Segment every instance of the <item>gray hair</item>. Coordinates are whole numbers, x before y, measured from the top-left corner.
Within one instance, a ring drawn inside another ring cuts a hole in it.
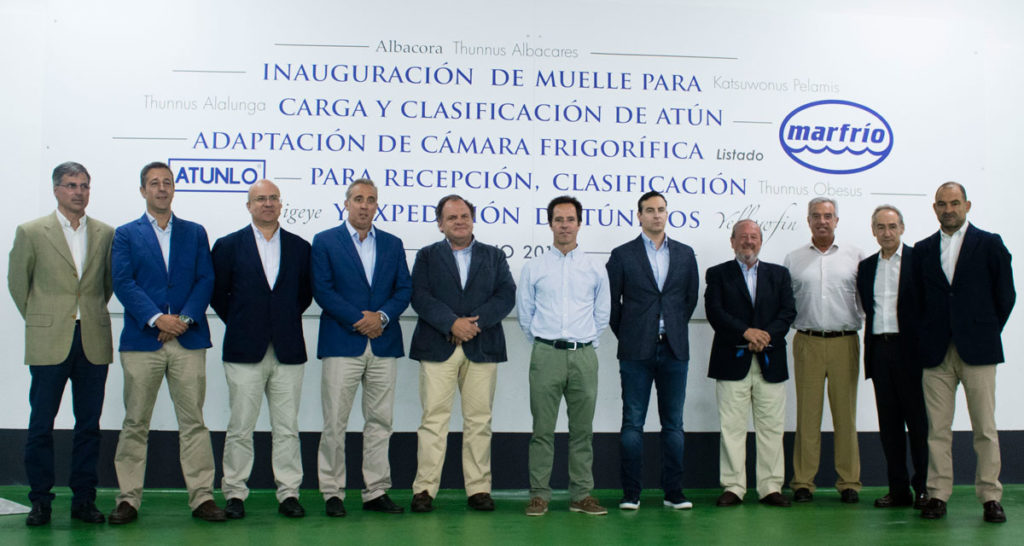
[[[757,227],[760,237],[763,238],[763,233],[761,227],[757,222],[752,219],[747,218],[740,220],[734,224],[732,228],[732,232],[730,238],[735,238],[736,234],[738,230],[739,226],[745,223],[753,223]]]
[[[815,205],[823,203],[831,203],[833,206],[835,216],[838,217],[838,206],[837,202],[833,199],[828,197],[815,197],[809,201],[808,208],[808,216],[810,216],[813,208]]]
[[[84,174],[88,182],[91,182],[91,177],[85,167],[79,163],[70,161],[59,164],[53,171],[52,176],[53,187],[59,186],[64,176],[72,176]]]
[[[872,213],[871,218],[872,224],[875,222],[876,216],[880,211],[888,210],[894,212],[898,215],[900,225],[904,225],[904,219],[902,214],[899,209],[892,205],[887,204],[883,204],[876,207]]]
[[[345,197],[346,200],[349,200],[353,191],[353,188],[358,185],[366,185],[374,188],[375,193],[377,189],[375,184],[372,180],[365,178],[361,178],[355,180],[349,184],[346,190]]]

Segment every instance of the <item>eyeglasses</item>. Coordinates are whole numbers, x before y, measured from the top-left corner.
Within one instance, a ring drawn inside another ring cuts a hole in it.
[[[266,196],[262,195],[254,197],[252,200],[260,204],[263,204],[269,201],[272,203],[276,203],[280,200],[280,196],[275,194],[276,195],[272,195]]]
[[[90,191],[90,183],[84,183],[80,184],[76,183],[65,183],[63,184],[58,184],[58,187],[63,187],[70,191],[74,192],[80,189],[83,191]]]

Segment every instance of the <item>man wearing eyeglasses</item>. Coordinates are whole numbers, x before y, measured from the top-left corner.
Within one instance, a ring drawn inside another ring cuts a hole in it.
[[[102,410],[108,365],[112,360],[112,338],[107,304],[112,294],[110,255],[113,228],[86,215],[91,183],[89,172],[80,163],[66,162],[57,166],[52,172],[53,192],[57,202],[57,211],[19,226],[9,258],[8,284],[11,295],[26,324],[25,339],[25,360],[32,378],[29,396],[30,416],[24,458],[32,508],[26,520],[28,526],[49,524],[53,499],[54,471],[53,428],[66,383],[71,380],[75,424],[69,485],[72,490],[71,517],[88,523],[103,523],[104,516],[96,507],[97,461],[100,443],[99,419]]]
[[[212,250],[215,282],[211,305],[226,325],[222,358],[229,391],[230,418],[227,426],[223,458],[222,490],[226,499],[225,513],[230,520],[245,517],[244,502],[250,492],[246,484],[253,466],[253,433],[265,393],[271,418],[272,438],[271,459],[280,513],[293,519],[306,515],[298,497],[303,476],[298,429],[298,414],[305,363],[307,356],[302,328],[302,314],[312,301],[310,277],[310,243],[280,227],[279,218],[282,208],[280,189],[269,180],[261,180],[250,186],[246,205],[252,220],[249,225],[218,240]]]

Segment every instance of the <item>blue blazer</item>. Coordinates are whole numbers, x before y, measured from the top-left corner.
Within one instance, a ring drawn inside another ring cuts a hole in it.
[[[363,318],[362,310],[383,311],[390,320],[380,337],[371,340],[371,351],[378,357],[400,357],[405,355],[399,318],[410,302],[411,283],[402,240],[375,227],[377,245],[372,287],[367,281],[363,266],[345,223],[315,235],[312,245],[312,272],[313,296],[322,309],[320,321],[317,358],[340,357],[358,357],[366,351],[367,337],[357,332],[352,325]]]
[[[115,231],[111,254],[114,293],[125,308],[124,325],[120,339],[119,351],[157,351],[163,346],[157,339],[159,330],[146,324],[151,317],[159,313],[188,315],[196,323],[176,339],[187,349],[209,348],[211,344],[206,314],[214,284],[214,275],[207,235],[202,226],[173,216],[169,260],[169,267],[165,267],[158,240],[147,217],[144,213],[141,218],[118,227]]]
[[[695,256],[692,247],[668,238],[669,266],[663,288],[660,292],[641,235],[637,238],[614,249],[606,266],[610,283],[611,303],[610,326],[619,340],[617,358],[621,360],[645,360],[654,357],[658,338],[659,316],[664,315],[665,330],[670,348],[678,360],[689,361],[688,324],[698,300],[699,276]]]
[[[302,327],[302,314],[312,301],[310,265],[310,244],[298,236],[279,228],[281,252],[279,272],[273,290],[268,284],[256,244],[252,224],[247,226],[216,241],[212,253],[215,281],[211,305],[226,326],[222,357],[223,362],[242,363],[258,363],[264,358],[268,345],[272,342],[277,360],[283,364],[301,364],[308,360]]]
[[[451,326],[458,317],[478,316],[479,334],[462,346],[466,357],[473,362],[502,362],[507,360],[505,337],[501,322],[514,307],[516,288],[504,253],[496,247],[476,241],[473,246],[466,286],[462,288],[453,252],[446,239],[418,250],[412,274],[413,280],[412,306],[419,316],[411,344],[410,357],[415,360],[440,362],[449,359],[456,346],[449,341]]]
[[[901,365],[920,369],[917,340],[916,290],[912,277],[913,248],[903,244],[902,250],[897,302],[897,319],[902,360]],[[879,257],[876,253],[861,261],[858,267],[857,284],[858,292],[865,314],[864,349],[865,379],[871,379],[874,373],[873,344],[872,328],[875,315],[874,306],[874,289]]]
[[[750,372],[751,354],[739,348],[748,344],[742,333],[751,327],[767,331],[771,337],[771,346],[757,355],[763,378],[770,383],[778,383],[788,379],[786,336],[796,314],[791,278],[787,268],[776,264],[760,261],[757,267],[757,280],[754,303],[752,303],[739,263],[734,259],[707,269],[706,276],[705,307],[708,320],[714,330],[708,377],[721,380],[741,380]]]
[[[913,270],[915,284],[919,289],[919,345],[923,367],[929,368],[941,365],[951,340],[964,362],[971,365],[997,364],[1004,361],[1001,332],[1015,303],[1015,292],[1010,255],[999,235],[984,231],[969,223],[950,285],[940,265],[940,236],[938,232],[916,244],[914,249]]]

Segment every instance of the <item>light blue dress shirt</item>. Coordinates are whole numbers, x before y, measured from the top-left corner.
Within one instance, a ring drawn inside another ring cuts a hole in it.
[[[739,265],[749,292],[752,304],[754,303],[756,294],[757,276],[757,269],[759,261],[755,263],[752,267],[748,267],[745,263],[737,259]]]
[[[372,281],[375,268],[376,241],[375,228],[371,226],[365,239],[361,241],[357,230],[347,221],[345,224],[349,232],[356,250],[360,258],[368,284],[372,287]]]
[[[597,346],[600,335],[608,325],[611,302],[607,272],[603,264],[577,248],[564,255],[556,249],[552,249],[540,256],[528,261],[522,270],[517,296],[517,309],[520,325],[530,344],[537,337],[545,339],[581,342],[592,342]]]
[[[468,273],[472,255],[472,250],[475,243],[475,237],[466,248],[459,250],[452,249],[454,258],[456,263],[460,278],[461,286],[464,290],[468,279]],[[450,248],[452,242],[448,241]]]
[[[669,259],[668,238],[666,234],[659,249],[655,247],[654,243],[645,233],[641,232],[641,235],[649,262],[659,291],[663,290],[665,281],[669,267]],[[659,335],[665,332],[663,313],[659,317]]]

